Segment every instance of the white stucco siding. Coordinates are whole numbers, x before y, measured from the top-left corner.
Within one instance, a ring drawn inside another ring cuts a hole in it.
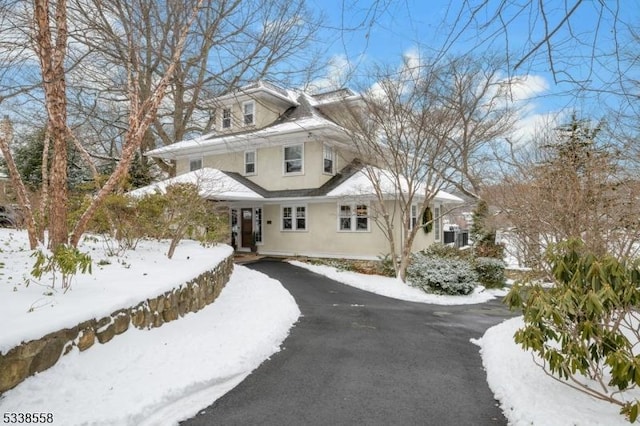
[[[264,215],[263,221],[264,243],[260,246],[259,251],[265,254],[300,255],[322,257],[334,257],[376,259],[389,253],[389,244],[383,233],[376,224],[373,218],[369,218],[369,231],[344,232],[338,230],[338,205],[335,201],[325,203],[297,203],[284,205],[305,205],[307,209],[307,229],[303,231],[282,231],[282,205],[265,205],[263,209]],[[413,250],[418,251],[433,243],[433,232],[426,234],[420,229],[414,241]],[[400,218],[397,218],[396,229],[396,242],[400,243]]]

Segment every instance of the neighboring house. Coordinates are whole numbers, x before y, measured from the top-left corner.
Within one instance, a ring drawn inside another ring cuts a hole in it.
[[[289,90],[261,81],[215,99],[217,113],[215,131],[192,140],[187,140],[150,151],[145,155],[176,161],[177,177],[134,191],[137,195],[156,190],[174,182],[193,182],[198,184],[202,196],[226,204],[229,209],[234,244],[238,250],[249,250],[254,243],[262,254],[375,259],[389,252],[387,239],[375,223],[375,198],[372,186],[362,171],[362,166],[346,132],[328,117],[345,102],[357,101],[357,96],[348,89],[313,95]],[[419,231],[414,244],[415,251],[422,249],[433,242],[442,240],[441,220],[437,220],[429,234]],[[441,203],[455,203],[463,200],[440,190],[431,209],[435,218],[440,215]],[[390,184],[387,203],[393,204],[396,192]],[[402,227],[398,217],[398,241]]]

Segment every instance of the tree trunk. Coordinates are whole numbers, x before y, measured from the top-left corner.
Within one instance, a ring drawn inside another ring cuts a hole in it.
[[[36,48],[41,68],[50,135],[53,141],[53,156],[50,177],[49,245],[51,249],[68,242],[67,207],[68,202],[67,183],[67,146],[66,142],[67,124],[67,106],[64,61],[66,54],[67,38],[68,34],[67,29],[66,0],[60,0],[56,1],[55,18],[55,31],[56,37],[54,45],[50,23],[49,10],[50,4],[48,0],[34,0],[34,15],[36,27]]]
[[[36,226],[30,201],[25,187],[16,166],[9,148],[9,144],[12,137],[12,133],[11,124],[6,117],[0,125],[0,150],[4,157],[12,184],[17,195],[19,204],[22,210],[28,233],[28,237],[31,251],[35,249],[38,243]]]

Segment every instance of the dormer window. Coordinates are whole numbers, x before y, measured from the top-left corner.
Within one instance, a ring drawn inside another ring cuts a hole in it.
[[[249,102],[244,102],[242,106],[243,108],[244,125],[251,125],[255,124],[255,102],[253,101],[247,101]]]
[[[224,108],[222,111],[222,128],[225,129],[230,129],[231,127],[231,109],[229,108]]]

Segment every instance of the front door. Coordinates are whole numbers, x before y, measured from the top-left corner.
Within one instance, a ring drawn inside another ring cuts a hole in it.
[[[241,247],[251,247],[253,244],[253,208],[241,208]]]

